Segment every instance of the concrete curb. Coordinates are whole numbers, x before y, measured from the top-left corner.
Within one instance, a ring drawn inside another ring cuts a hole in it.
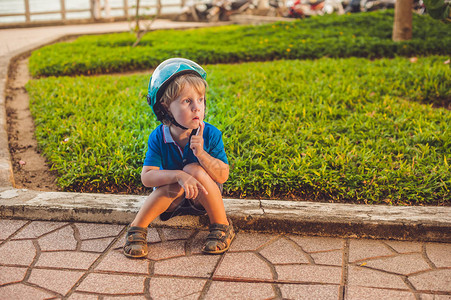
[[[358,237],[441,242],[451,242],[451,207],[399,207],[376,205],[360,205],[268,200],[258,200],[224,199],[226,210],[238,229],[265,232],[285,232],[319,236],[342,237]],[[0,193],[0,218],[22,218],[39,220],[89,222],[127,224],[131,222],[146,198],[146,196],[97,194],[54,192],[43,192],[20,189],[2,189]],[[193,217],[177,217],[165,222],[157,220],[152,224],[164,227],[191,228],[205,227],[208,223],[207,217]]]
[[[239,230],[255,230],[265,232],[287,232],[321,236],[344,237],[359,237],[425,241],[451,242],[451,207],[395,207],[391,206],[338,204],[289,201],[224,199],[227,212]],[[5,90],[9,63],[13,59],[36,48],[71,35],[95,33],[92,29],[88,32],[63,32],[35,41],[31,41],[25,46],[0,56],[0,218],[17,218],[37,220],[70,221],[128,224],[134,217],[145,198],[145,196],[92,194],[53,192],[44,192],[14,188],[14,181],[9,153],[6,127]],[[208,221],[206,217],[178,217],[165,222],[155,221],[153,225],[184,228],[196,228],[207,225]],[[168,28],[171,24],[163,24]],[[109,32],[104,30],[97,33]]]

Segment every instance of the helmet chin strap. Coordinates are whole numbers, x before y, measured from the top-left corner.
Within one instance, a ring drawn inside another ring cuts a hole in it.
[[[164,108],[161,111],[162,115],[162,119],[165,120],[169,121],[172,124],[184,130],[188,130],[189,129],[185,127],[178,123],[172,115]]]
[[[179,124],[173,117],[168,114],[167,113],[166,118],[167,120],[171,122],[171,124],[172,124],[184,130],[188,130],[189,129]]]

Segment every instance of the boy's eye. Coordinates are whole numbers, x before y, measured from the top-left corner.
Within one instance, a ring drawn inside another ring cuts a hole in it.
[[[191,99],[185,99],[184,102],[186,103],[190,103],[191,101]]]

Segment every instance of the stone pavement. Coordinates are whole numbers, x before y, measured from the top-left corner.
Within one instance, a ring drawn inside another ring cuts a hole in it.
[[[16,220],[0,220],[0,299],[111,299],[119,295],[123,299],[379,299],[451,299],[451,244],[315,237],[287,234],[270,234],[239,232],[228,253],[218,256],[202,255],[200,249],[208,232],[201,230],[187,230],[168,228],[149,228],[149,256],[145,259],[135,260],[126,258],[121,252],[126,227],[122,225]]]
[[[14,185],[6,131],[5,86],[9,61],[17,56],[69,35],[124,31],[129,31],[128,23],[110,23],[67,26],[0,30],[0,299],[106,299],[111,298],[152,299],[282,299],[375,299],[379,298],[400,299],[451,299],[451,207],[407,207],[367,206],[289,201],[224,199],[225,205],[239,232],[228,253],[220,256],[208,256],[200,254],[199,250],[206,235],[206,219],[197,217],[179,217],[164,223],[157,220],[149,231],[150,251],[149,258],[142,260],[127,260],[120,252],[126,224],[130,222],[145,197],[129,195],[109,195],[47,192],[18,189]],[[159,19],[154,28],[184,28],[206,24],[176,23]],[[361,237],[379,239],[368,240]]]

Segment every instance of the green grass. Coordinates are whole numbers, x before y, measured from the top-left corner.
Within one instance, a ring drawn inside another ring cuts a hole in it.
[[[293,60],[227,65],[206,65],[209,83],[207,120],[222,130],[231,168],[230,177],[225,186],[225,196],[258,197],[277,197],[339,202],[435,205],[450,204],[451,112],[443,108],[436,108],[421,103],[439,103],[451,100],[451,72],[445,56],[419,57],[418,62],[412,63],[406,58],[371,60],[359,58],[337,59],[326,58],[306,61]],[[149,75],[130,76],[64,77],[33,80],[26,86],[31,98],[31,108],[37,128],[36,136],[41,149],[59,175],[59,185],[67,190],[143,192],[139,176],[146,148],[147,136],[158,125],[144,99]]]
[[[374,13],[343,15],[344,16],[330,15],[291,22],[285,22],[256,26],[241,26],[237,25],[187,30],[160,30],[151,32],[144,36],[138,47],[132,48],[135,37],[129,33],[94,36],[83,36],[73,42],[53,44],[34,51],[30,59],[30,71],[33,76],[39,76],[89,74],[98,74],[154,68],[163,60],[173,57],[185,57],[196,61],[201,64],[246,62],[247,61],[265,61],[279,59],[299,59],[328,57],[360,57],[373,58],[418,55],[451,54],[451,37],[449,26],[427,16],[413,15],[413,40],[395,43],[391,39],[393,20],[393,11],[379,11]]]

